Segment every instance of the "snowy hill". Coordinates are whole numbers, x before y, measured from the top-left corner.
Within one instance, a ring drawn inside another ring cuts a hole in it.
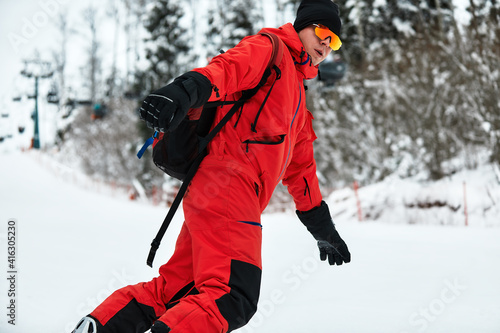
[[[377,223],[358,223],[355,218],[338,218],[337,227],[349,246],[354,260],[348,265],[331,267],[319,261],[315,242],[293,214],[267,214],[263,216],[264,234],[263,250],[264,260],[263,282],[259,310],[250,323],[237,332],[331,333],[411,332],[500,333],[500,228],[485,227],[482,223],[471,223],[471,227],[394,224],[383,222],[390,215],[382,215]],[[149,245],[166,212],[166,208],[128,200],[125,195],[107,195],[68,184],[43,168],[36,153],[5,153],[1,156],[0,231],[3,276],[0,285],[0,302],[4,313],[0,318],[0,333],[37,332],[57,333],[70,332],[77,321],[117,288],[153,278],[157,273],[158,265],[169,257],[182,220],[181,214],[177,215],[157,255],[154,269],[147,268],[145,261]],[[6,243],[7,223],[12,217],[17,220],[18,269],[16,326],[7,324],[7,265]],[[338,212],[341,207],[330,201],[334,212]]]
[[[382,182],[363,187],[359,191],[358,197],[363,220],[372,221],[374,220],[398,224],[426,224],[456,226],[462,226],[466,225],[481,227],[500,227],[500,172],[495,164],[485,163],[475,170],[463,170],[449,177],[436,181],[418,181],[417,177],[402,179],[396,175],[390,176]],[[350,187],[332,193],[329,198],[330,204],[335,207],[334,220],[339,221],[358,219],[357,202],[354,190]]]

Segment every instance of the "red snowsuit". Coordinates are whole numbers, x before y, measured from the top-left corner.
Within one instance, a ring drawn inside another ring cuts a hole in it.
[[[91,314],[103,326],[99,332],[143,332],[157,319],[169,326],[172,333],[214,332],[228,332],[245,325],[256,311],[261,279],[261,249],[262,229],[260,218],[277,184],[282,181],[293,197],[298,210],[306,211],[320,205],[322,199],[319,188],[312,144],[315,138],[312,126],[312,116],[306,108],[303,80],[317,76],[317,68],[312,65],[293,26],[287,23],[278,29],[262,29],[277,35],[285,44],[283,58],[279,66],[281,73],[263,109],[258,111],[275,77],[274,72],[265,86],[234,116],[209,145],[209,153],[203,161],[188,190],[183,202],[185,221],[177,241],[175,252],[169,261],[159,269],[160,276],[149,282],[123,288],[112,295]],[[261,79],[272,52],[270,39],[260,34],[245,38],[234,48],[214,58],[208,66],[194,70],[208,77],[213,86],[212,100],[236,101],[243,90],[253,88]],[[214,124],[221,119],[232,105],[226,105],[218,110]]]

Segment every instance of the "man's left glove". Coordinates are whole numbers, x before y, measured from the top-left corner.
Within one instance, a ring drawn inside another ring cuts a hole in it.
[[[207,77],[197,72],[190,71],[175,79],[171,84],[154,91],[145,98],[140,109],[140,116],[146,123],[148,127],[160,132],[171,131],[177,127],[185,117],[190,108],[195,108],[204,105],[210,97],[212,89],[211,83]]]
[[[323,200],[320,206],[305,212],[301,212],[297,211],[297,215],[301,221],[307,228],[308,230],[318,242],[318,246],[320,251],[320,258],[323,262],[328,257],[329,265],[341,265],[344,263],[349,263],[351,260],[351,256],[347,246],[338,233],[332,220],[327,204]]]

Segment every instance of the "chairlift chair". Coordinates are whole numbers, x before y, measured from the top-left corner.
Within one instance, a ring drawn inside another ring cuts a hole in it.
[[[57,92],[53,90],[50,90],[47,95],[47,102],[51,104],[59,104],[59,98]]]
[[[347,70],[347,64],[342,61],[336,61],[332,62],[327,62],[319,64],[319,70],[320,74],[319,79],[324,82],[326,86],[333,86],[340,80],[344,77]]]

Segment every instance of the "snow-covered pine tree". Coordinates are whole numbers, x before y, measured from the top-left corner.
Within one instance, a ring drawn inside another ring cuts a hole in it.
[[[209,10],[208,17],[208,29],[206,37],[206,42],[209,58],[218,54],[220,50],[226,50],[235,46],[239,41],[245,37],[256,33],[263,27],[262,10],[256,1],[250,0],[216,0],[211,3],[212,6]]]
[[[66,76],[67,54],[67,46],[69,38],[70,31],[68,21],[67,11],[62,11],[58,16],[55,23],[57,27],[58,31],[58,42],[59,48],[53,51],[53,57],[55,65],[55,69],[57,80],[57,86],[58,96],[59,101],[58,105],[59,109],[65,101],[67,97]]]
[[[495,0],[470,0],[467,9],[471,15],[471,19],[469,25],[465,30],[464,42],[462,43],[463,53],[467,61],[466,66],[472,72],[468,80],[468,98],[469,113],[472,118],[478,120],[486,138],[483,144],[489,149],[491,161],[500,164],[500,100],[497,95],[500,90],[500,76],[498,72],[500,65],[500,3]]]
[[[100,98],[99,91],[101,81],[100,74],[102,71],[101,64],[102,66],[102,59],[100,53],[101,46],[98,37],[99,21],[97,8],[90,6],[84,10],[83,14],[86,25],[87,23],[88,32],[90,33],[89,44],[87,48],[87,65],[82,69],[85,73],[86,79],[89,89],[89,100],[94,104]]]
[[[149,62],[149,67],[145,73],[149,80],[152,89],[165,85],[172,79],[182,73],[186,68],[182,64],[190,49],[187,31],[181,24],[181,20],[184,15],[184,11],[176,0],[157,0],[148,11],[146,20],[144,25],[149,34],[146,57]]]
[[[319,124],[326,124],[325,128],[317,124],[317,150],[318,168],[325,178],[339,184],[338,178],[345,180],[356,178],[364,182],[377,181],[398,170],[403,175],[412,175],[426,167],[432,178],[440,178],[449,171],[443,169],[443,162],[459,153],[461,144],[452,128],[459,123],[459,116],[450,109],[452,93],[446,87],[446,78],[450,78],[449,55],[443,51],[444,39],[454,18],[445,1],[428,1],[365,0],[340,2],[344,44],[339,53],[349,64],[349,73],[344,81],[315,105],[315,117],[320,119]],[[436,22],[444,22],[440,31]],[[424,161],[424,165],[416,161]]]

